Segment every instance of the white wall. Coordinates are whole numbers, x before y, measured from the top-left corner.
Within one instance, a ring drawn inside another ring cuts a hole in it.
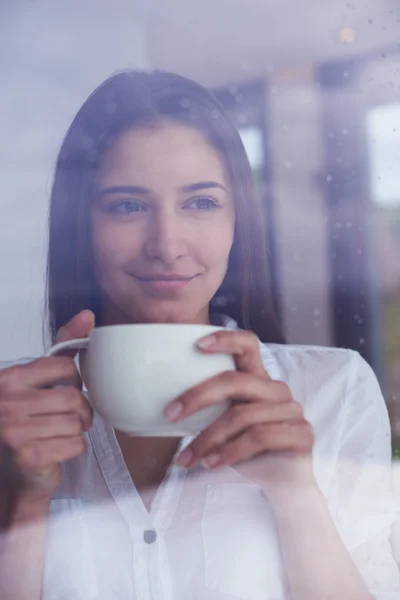
[[[4,0],[0,12],[0,62],[2,91],[0,98],[0,177],[1,184],[0,215],[0,361],[26,356],[37,356],[43,351],[42,334],[46,240],[46,221],[53,166],[64,133],[77,110],[92,89],[114,70],[129,66],[144,67],[148,66],[144,25],[133,0],[84,0],[39,0]]]

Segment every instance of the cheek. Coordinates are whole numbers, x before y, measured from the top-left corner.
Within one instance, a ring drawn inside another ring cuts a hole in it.
[[[220,270],[226,268],[228,262],[229,256],[233,241],[233,227],[227,224],[221,226],[212,232],[210,231],[202,235],[197,241],[197,245],[198,251],[202,258],[204,263],[210,267],[214,267]]]
[[[120,227],[116,228],[109,224],[105,224],[94,221],[93,226],[93,251],[97,267],[100,271],[115,269],[126,264],[127,260],[135,257],[135,254],[139,253],[139,248],[135,248],[135,241],[137,237],[127,230]]]

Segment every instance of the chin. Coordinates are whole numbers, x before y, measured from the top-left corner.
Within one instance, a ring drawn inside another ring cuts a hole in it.
[[[163,300],[146,297],[134,303],[130,301],[130,298],[108,299],[104,306],[105,319],[109,324],[126,323],[153,323],[157,324],[166,323],[174,324],[195,323],[203,324],[208,323],[208,304],[206,300],[202,303],[196,302],[194,303],[184,299],[174,300]]]
[[[199,322],[199,315],[203,312],[201,308],[197,307],[191,310],[190,311],[187,306],[171,306],[167,307],[163,306],[146,307],[146,309],[137,314],[136,312],[136,318],[132,320],[137,322],[148,323],[168,323],[172,324],[191,323],[195,321]]]
[[[146,323],[163,323],[176,324],[191,323],[195,320],[195,316],[186,315],[180,314],[176,314],[168,312],[168,313],[149,314],[143,315],[139,322]]]

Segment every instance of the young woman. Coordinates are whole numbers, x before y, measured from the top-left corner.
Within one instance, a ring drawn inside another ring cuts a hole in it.
[[[229,397],[232,408],[195,438],[133,438],[114,430],[93,413],[81,388],[85,378],[84,355],[77,362],[70,356],[42,359],[4,369],[0,374],[0,438],[14,466],[3,474],[3,488],[14,486],[2,545],[2,597],[35,600],[80,600],[120,598],[181,600],[278,599],[390,600],[400,593],[399,574],[390,550],[389,533],[395,515],[390,483],[390,431],[386,408],[373,372],[355,351],[284,345],[270,309],[262,221],[254,194],[250,168],[240,137],[216,99],[198,84],[170,73],[125,71],[106,80],[82,106],[67,133],[58,158],[51,200],[48,275],[48,299],[52,338],[58,341],[88,335],[93,326],[129,323],[222,323],[223,331],[199,341],[199,352],[230,352],[238,370],[210,379],[176,399],[166,410],[166,418],[175,421]]]

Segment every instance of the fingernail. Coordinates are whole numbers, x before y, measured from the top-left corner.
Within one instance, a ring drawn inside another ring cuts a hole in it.
[[[186,448],[178,457],[176,462],[179,466],[186,467],[190,462],[193,458],[194,454],[192,449],[190,448]]]
[[[221,455],[216,453],[212,454],[211,454],[201,461],[201,462],[205,468],[211,468],[215,466],[219,463],[221,459]]]
[[[183,409],[183,404],[179,402],[175,402],[171,404],[165,409],[164,413],[167,419],[172,421],[176,419],[181,413]]]
[[[204,349],[209,347],[215,344],[217,340],[216,336],[214,335],[210,335],[205,337],[198,340],[197,345],[199,348]]]
[[[80,320],[86,323],[91,322],[92,322],[93,318],[94,318],[94,314],[91,310],[87,309],[84,309],[80,314]]]

